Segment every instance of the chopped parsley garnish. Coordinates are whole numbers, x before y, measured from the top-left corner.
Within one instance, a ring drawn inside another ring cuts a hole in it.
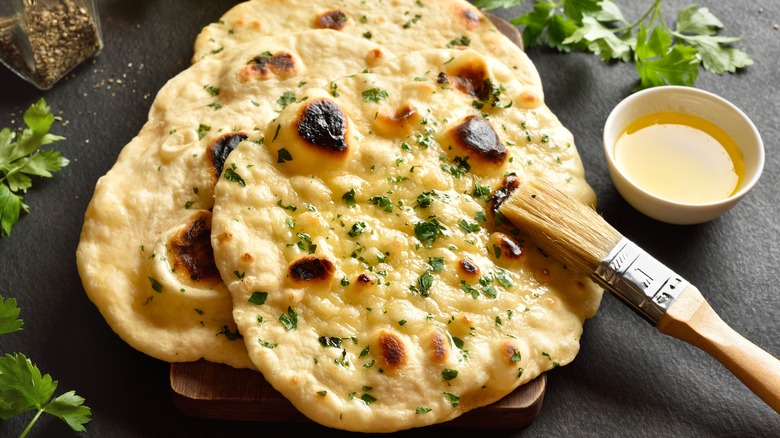
[[[456,394],[445,392],[443,392],[443,395],[448,399],[451,404],[452,407],[457,407],[459,404],[460,400],[460,396],[456,395]]]
[[[474,187],[472,194],[475,198],[482,198],[486,202],[490,201],[491,195],[491,188],[488,186],[484,186],[480,185],[478,180],[474,176],[472,179]]]
[[[453,379],[457,377],[458,373],[458,371],[453,369],[445,368],[441,373],[443,380],[448,381]]]
[[[236,172],[236,166],[234,162],[230,165],[232,166],[224,170],[223,176],[226,180],[237,183],[242,187],[246,187],[246,184],[242,177]]]
[[[381,208],[386,212],[393,212],[393,206],[392,201],[387,197],[381,196],[374,196],[376,197],[369,198],[369,202],[373,205],[377,206]]]
[[[377,88],[372,88],[362,92],[362,97],[364,101],[376,103],[387,98],[389,94],[385,90]]]
[[[480,231],[481,230],[481,226],[477,223],[469,223],[467,220],[463,219],[458,222],[460,227],[464,232],[468,234],[471,233],[476,233]]]
[[[277,163],[284,163],[288,161],[292,161],[294,159],[293,158],[288,150],[284,148],[282,148],[277,151]]]
[[[294,103],[296,99],[296,97],[294,93],[288,90],[289,91],[285,91],[279,99],[277,99],[277,102],[282,109],[286,108],[289,104]]]
[[[414,227],[415,236],[427,247],[431,247],[432,245],[439,236],[449,236],[449,230],[437,220],[435,219],[429,221],[421,221],[415,224]]]
[[[503,287],[507,288],[511,287],[513,284],[513,282],[511,278],[507,272],[503,270],[500,270],[495,273],[495,277]],[[500,253],[500,247],[499,249],[499,255]]]
[[[152,288],[155,292],[162,293],[163,291],[163,285],[156,279],[152,277],[147,277],[150,283]]]
[[[470,171],[471,167],[468,161],[470,157],[462,157],[456,156],[453,160],[454,166],[447,163],[442,163],[441,166],[442,170],[449,173],[455,177],[460,178],[465,175]]]
[[[294,212],[297,210],[297,207],[293,205],[283,205],[281,198],[277,203],[278,206],[284,209]]]
[[[268,296],[268,292],[264,292],[256,291],[257,292],[253,292],[248,301],[249,302],[256,305],[263,305],[266,301]]]
[[[433,277],[431,273],[426,270],[418,279],[417,283],[420,292],[422,296],[427,297],[430,295],[430,289],[433,283]]]
[[[434,272],[439,272],[443,270],[445,265],[445,259],[442,257],[429,257],[428,259],[428,263],[433,271]]]
[[[209,85],[205,85],[204,88],[211,96],[218,96],[220,92],[220,89],[216,87]]]
[[[200,140],[204,138],[207,133],[211,130],[211,127],[207,125],[201,124],[199,124],[199,126],[197,130],[198,138]]]
[[[436,196],[436,191],[426,191],[417,196],[417,206],[421,208],[425,208],[429,207],[434,200],[434,196]]]
[[[420,14],[415,14],[413,18],[405,22],[402,26],[405,30],[406,29],[417,23],[422,17]]]
[[[277,347],[279,345],[276,343],[272,343],[267,341],[261,340],[263,339],[258,339],[258,343],[262,346],[266,348],[272,349]]]
[[[355,222],[357,223],[353,224],[350,230],[347,234],[351,237],[356,237],[361,234],[364,233],[367,226],[364,222]]]
[[[334,97],[339,97],[340,95],[338,91],[338,85],[334,82],[330,82],[329,86],[329,90],[330,94]]]
[[[306,233],[300,232],[295,235],[300,239],[296,244],[298,248],[311,254],[315,253],[317,245],[313,243],[310,235]]]
[[[280,323],[284,326],[284,328],[288,331],[295,329],[297,329],[298,320],[298,316],[296,312],[290,307],[288,307],[287,312],[282,314],[279,318]]]
[[[342,348],[342,339],[337,337],[320,336],[318,339],[319,343],[324,347]]]
[[[356,205],[355,196],[355,192],[354,188],[353,188],[348,191],[342,195],[342,198],[350,208],[354,208]]]
[[[447,45],[448,48],[451,48],[455,46],[469,46],[471,42],[470,38],[466,36],[461,36],[460,38],[456,38],[450,41]]]
[[[461,289],[472,296],[473,299],[477,299],[480,295],[479,290],[470,285],[464,280],[462,280],[461,283]]]
[[[415,411],[415,414],[418,415],[427,413],[431,412],[432,409],[424,406],[418,406]]]

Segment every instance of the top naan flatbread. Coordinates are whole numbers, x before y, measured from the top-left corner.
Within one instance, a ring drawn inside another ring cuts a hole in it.
[[[308,89],[263,128],[263,143],[242,142],[229,156],[215,190],[212,242],[218,267],[234,299],[234,317],[251,357],[266,379],[303,413],[323,425],[355,431],[387,432],[449,420],[471,409],[494,402],[548,369],[571,362],[578,350],[583,321],[596,312],[602,292],[590,282],[539,251],[521,232],[494,215],[495,206],[522,180],[544,178],[578,200],[594,201],[570,134],[532,92],[513,76],[513,70],[491,57],[469,50],[440,49],[406,54],[367,71],[334,80],[328,87]]]
[[[374,66],[391,54],[374,43],[329,30],[260,38],[253,42],[228,48],[218,57],[204,60],[171,79],[158,93],[143,129],[122,151],[112,169],[99,180],[86,213],[76,259],[85,290],[113,330],[131,346],[154,357],[171,362],[194,361],[201,358],[238,367],[253,368],[232,318],[232,300],[215,267],[210,242],[213,189],[227,155],[243,138],[256,139],[258,126],[265,127],[303,86],[327,86],[330,80]]]
[[[525,53],[501,33],[482,12],[464,0],[317,0],[251,0],[237,5],[222,16],[220,20],[205,27],[195,41],[193,63],[210,56],[238,43],[249,41],[261,35],[272,35],[308,29],[319,29],[328,28],[375,42],[398,54],[423,49],[453,47],[468,47],[496,57],[509,66],[518,80],[541,97],[543,92],[538,73]]]

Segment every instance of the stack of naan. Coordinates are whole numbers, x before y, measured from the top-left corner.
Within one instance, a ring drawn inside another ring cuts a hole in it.
[[[469,3],[456,0],[253,0],[237,5],[197,37],[193,65],[169,81],[158,93],[143,129],[123,150],[112,169],[99,180],[85,217],[77,259],[85,290],[115,332],[136,349],[162,360],[176,362],[204,360],[257,370],[304,414],[323,425],[354,431],[384,432],[444,422],[472,409],[492,403],[547,370],[571,362],[578,351],[583,321],[597,311],[601,290],[540,250],[495,210],[513,188],[527,180],[541,177],[582,202],[595,203],[571,135],[544,104],[541,82],[530,60]]]

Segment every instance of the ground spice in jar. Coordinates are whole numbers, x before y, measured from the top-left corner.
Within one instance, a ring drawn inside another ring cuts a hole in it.
[[[47,89],[72,69],[101,50],[102,42],[94,6],[88,7],[83,0],[15,0],[21,3],[22,16],[17,25],[0,34],[0,59],[19,74],[40,88]]]

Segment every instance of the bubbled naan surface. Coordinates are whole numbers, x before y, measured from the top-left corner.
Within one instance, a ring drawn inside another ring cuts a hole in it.
[[[256,136],[256,127],[265,125],[276,116],[286,102],[284,92],[297,93],[303,86],[326,86],[329,80],[373,66],[390,53],[367,40],[354,38],[332,31],[314,31],[264,38],[225,50],[220,56],[200,62],[170,80],[157,94],[147,122],[137,136],[123,149],[112,169],[99,180],[86,214],[77,253],[77,263],[85,290],[113,330],[132,347],[167,362],[195,361],[201,358],[238,367],[254,368],[233,323],[231,298],[215,267],[210,244],[212,193],[225,155],[242,139]]]
[[[517,230],[492,214],[493,200],[524,179],[545,178],[570,195],[586,202],[594,202],[570,134],[529,87],[517,80],[509,67],[476,51],[441,49],[406,54],[369,71],[338,79],[322,89],[311,88],[263,128],[263,143],[243,142],[229,156],[215,190],[212,242],[218,266],[234,300],[234,317],[252,360],[268,381],[308,417],[327,426],[358,431],[385,432],[441,422],[497,400],[547,370],[570,362],[578,351],[583,321],[595,313],[602,293],[589,282],[543,254]]]
[[[209,57],[235,44],[252,40],[260,35],[272,35],[308,29],[332,28],[344,33],[376,42],[396,53],[400,53],[432,48],[443,48],[466,44],[471,48],[496,57],[513,69],[513,73],[524,85],[532,87],[537,94],[542,95],[542,85],[537,71],[525,53],[497,30],[487,17],[469,2],[459,0],[319,0],[313,3],[309,0],[252,0],[237,4],[216,22],[206,26],[198,36],[194,46],[193,62]]]

